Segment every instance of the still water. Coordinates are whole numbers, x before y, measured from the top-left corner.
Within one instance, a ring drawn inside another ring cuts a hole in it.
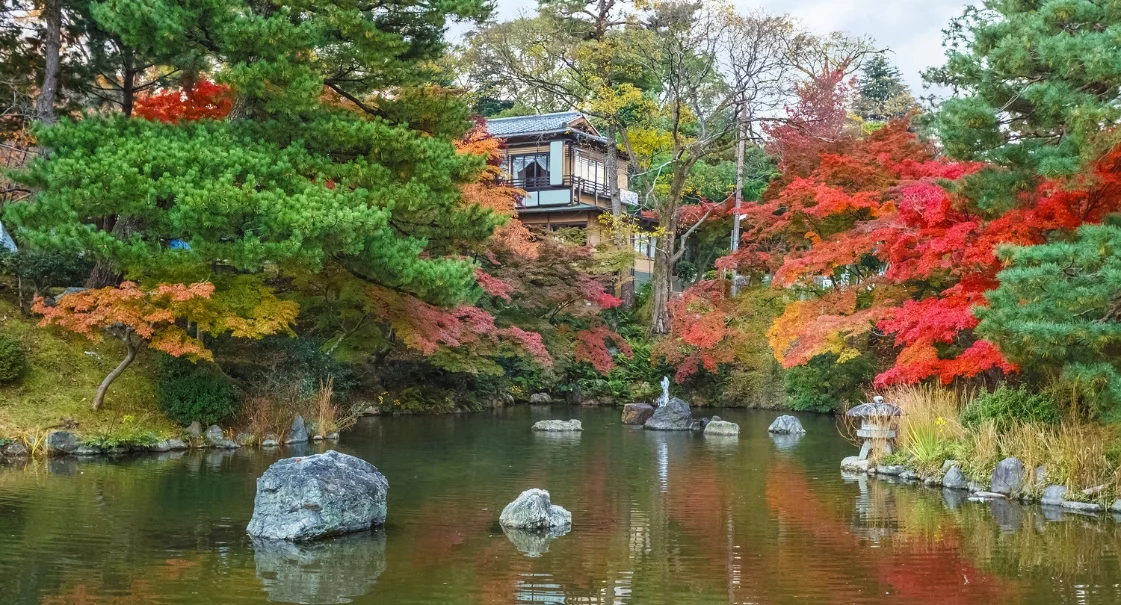
[[[251,515],[256,479],[281,452],[211,452],[111,461],[56,460],[0,469],[0,604],[346,603],[423,604],[442,603],[702,604],[713,603],[1040,603],[1121,603],[1121,524],[1112,519],[1056,514],[1008,503],[980,504],[934,490],[840,476],[838,462],[855,448],[840,438],[829,417],[803,417],[808,434],[799,440],[771,438],[765,431],[774,413],[727,410],[719,415],[741,424],[740,440],[705,438],[701,435],[654,433],[620,426],[617,410],[522,407],[477,415],[365,419],[335,447],[373,462],[390,480],[388,525],[378,531],[310,546],[254,544],[243,531]],[[505,534],[496,524],[501,507],[529,487],[543,487],[574,514],[573,531],[552,541]],[[574,436],[532,434],[528,428],[537,418],[581,418],[586,431]]]

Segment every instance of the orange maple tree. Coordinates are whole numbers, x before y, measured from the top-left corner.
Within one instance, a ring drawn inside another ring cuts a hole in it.
[[[110,386],[133,362],[144,347],[151,348],[176,357],[185,357],[193,361],[214,359],[200,338],[203,333],[214,335],[228,333],[235,337],[255,338],[285,330],[295,321],[298,310],[296,303],[277,300],[270,292],[261,291],[255,304],[234,303],[215,297],[215,285],[209,282],[186,284],[160,284],[152,289],[145,289],[133,282],[125,281],[120,286],[86,290],[62,295],[51,304],[41,297],[35,300],[33,311],[41,315],[40,327],[55,325],[84,336],[94,342],[100,342],[106,333],[120,340],[126,346],[126,357],[102,380],[92,403],[93,410],[99,409]],[[195,337],[186,328],[195,325]]]

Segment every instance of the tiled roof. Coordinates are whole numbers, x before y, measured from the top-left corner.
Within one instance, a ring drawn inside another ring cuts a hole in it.
[[[515,117],[491,119],[487,121],[487,128],[490,135],[498,137],[520,136],[564,130],[569,124],[585,116],[579,112],[569,111],[553,113]]]

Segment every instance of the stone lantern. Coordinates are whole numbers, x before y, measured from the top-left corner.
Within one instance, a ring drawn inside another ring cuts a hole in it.
[[[864,440],[858,459],[867,460],[871,454],[882,455],[891,454],[893,450],[892,445],[897,433],[893,428],[894,419],[902,415],[902,410],[893,404],[885,403],[883,397],[875,396],[872,403],[865,403],[857,406],[847,411],[846,416],[861,419],[861,425],[856,435]]]

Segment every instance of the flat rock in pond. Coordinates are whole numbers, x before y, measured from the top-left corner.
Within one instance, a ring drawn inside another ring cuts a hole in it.
[[[870,464],[869,460],[865,459],[861,459],[857,456],[850,456],[843,459],[841,463],[841,470],[849,472],[867,472]]]
[[[1104,509],[1100,504],[1087,502],[1073,501],[1064,501],[1061,505],[1062,508],[1078,512],[1096,513],[1100,512]]]
[[[789,415],[784,415],[777,418],[768,428],[768,433],[785,434],[803,434],[806,432],[797,417]]]
[[[25,446],[19,442],[11,442],[3,448],[3,455],[9,457],[16,458],[20,458],[28,456],[28,452]]]
[[[651,416],[644,424],[644,428],[650,430],[674,431],[683,430],[692,430],[693,426],[690,407],[688,403],[674,396],[664,405],[659,405]]]
[[[629,403],[624,406],[621,418],[622,424],[627,425],[643,425],[654,413],[654,407],[647,403]]]
[[[283,459],[276,462],[258,479],[253,516],[246,531],[253,537],[296,541],[308,541],[365,530],[385,522],[388,481],[373,465],[361,459],[332,450],[321,454]]]
[[[968,490],[968,480],[957,465],[952,465],[944,476],[942,483],[943,487],[955,490]]]
[[[720,420],[711,420],[706,424],[704,431],[705,436],[738,436],[740,431],[739,425],[732,422]]]
[[[572,432],[583,431],[580,420],[573,419],[571,420],[542,420],[535,423],[532,427],[532,431],[551,432]]]
[[[523,492],[512,502],[505,507],[500,514],[499,523],[504,528],[543,531],[553,529],[563,529],[571,526],[572,518],[571,513],[562,507],[551,504],[549,492],[539,489],[530,489]]]
[[[1008,495],[1013,494],[1020,491],[1023,486],[1023,481],[1025,474],[1025,467],[1021,461],[1014,457],[1008,457],[998,463],[993,473],[991,482],[990,491],[996,493]]]

